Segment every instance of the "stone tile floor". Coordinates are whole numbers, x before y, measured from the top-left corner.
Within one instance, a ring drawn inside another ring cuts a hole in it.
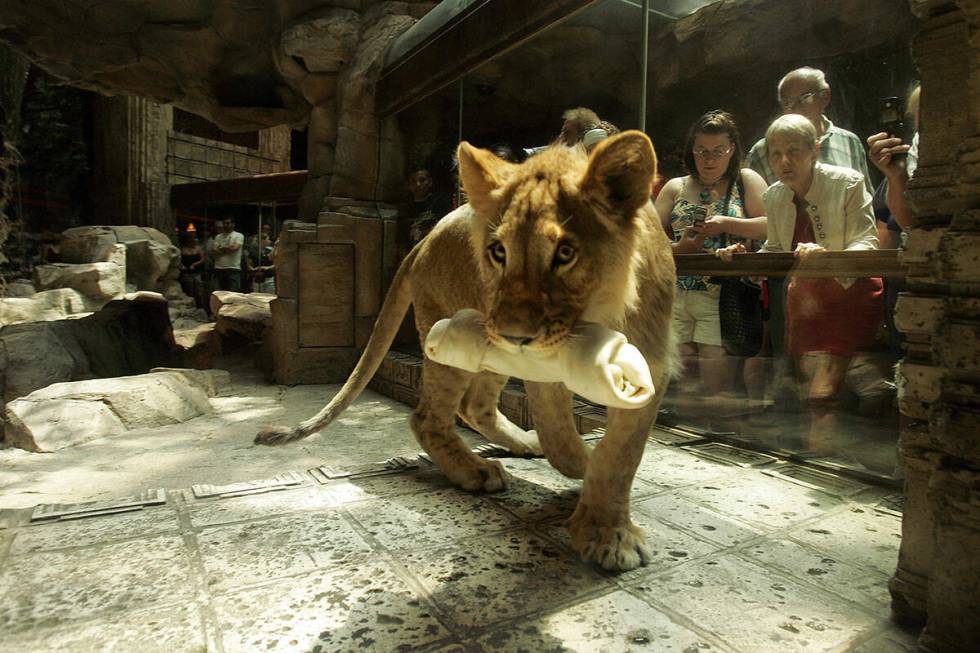
[[[650,441],[634,487],[634,519],[645,528],[655,554],[649,566],[616,576],[580,562],[570,549],[563,521],[574,507],[578,484],[557,474],[542,460],[504,459],[514,479],[508,492],[475,496],[450,487],[437,469],[425,466],[388,475],[330,480],[303,470],[299,487],[226,498],[197,498],[190,488],[167,491],[167,503],[130,512],[31,524],[31,509],[2,511],[0,521],[0,651],[168,651],[429,651],[433,652],[604,651],[791,653],[808,651],[901,652],[915,651],[915,637],[890,623],[886,582],[897,561],[901,519],[876,505],[895,490],[866,487],[846,498],[747,468],[721,464]]]

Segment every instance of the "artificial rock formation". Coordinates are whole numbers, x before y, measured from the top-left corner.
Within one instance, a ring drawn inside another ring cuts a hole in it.
[[[54,383],[139,374],[159,366],[177,366],[181,364],[181,352],[174,343],[166,300],[157,293],[139,292],[108,303],[102,310],[83,318],[17,324],[0,329],[0,388],[3,402],[7,402]]]
[[[261,293],[241,293],[219,290],[212,293],[210,300],[210,309],[216,320],[215,331],[224,336],[235,334],[250,342],[261,341],[265,331],[271,323],[270,303],[277,297],[273,294]]]
[[[164,234],[154,228],[130,225],[116,226],[87,226],[72,228],[63,232],[59,241],[59,257],[62,263],[75,264],[85,264],[111,261],[116,245],[125,245],[125,266],[126,282],[133,285],[135,290],[160,292],[169,297],[181,296],[178,283],[180,255],[178,250]]]
[[[161,368],[149,374],[53,384],[9,403],[5,409],[5,438],[8,445],[38,452],[51,452],[98,438],[118,436],[130,430],[157,427],[184,422],[212,411],[208,398],[216,394],[220,386],[228,382],[228,372],[188,370]]]
[[[41,291],[60,288],[72,288],[96,303],[104,304],[125,294],[127,281],[126,258],[126,245],[116,244],[111,247],[105,261],[89,263],[56,263],[37,266],[34,270],[34,286]]]
[[[60,288],[39,292],[28,297],[11,297],[0,299],[0,327],[18,324],[56,320],[60,320],[73,315],[95,311],[101,305],[72,288]]]

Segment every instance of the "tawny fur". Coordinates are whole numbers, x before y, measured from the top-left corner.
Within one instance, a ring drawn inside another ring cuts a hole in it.
[[[609,569],[632,569],[651,557],[642,532],[629,520],[629,491],[655,414],[676,360],[670,328],[675,274],[669,243],[649,199],[657,162],[650,140],[640,132],[626,132],[605,140],[588,157],[581,148],[554,147],[518,166],[463,143],[458,150],[461,177],[470,202],[443,219],[428,237],[416,246],[399,268],[365,351],[343,389],[317,415],[294,428],[265,429],[255,438],[259,444],[282,444],[320,431],[358,396],[378,368],[410,304],[414,306],[416,323],[422,341],[434,323],[468,307],[486,314],[488,337],[501,346],[513,346],[511,339],[526,339],[528,348],[546,351],[561,347],[575,322],[586,319],[623,332],[647,359],[659,398],[642,410],[609,409],[606,437],[592,450],[585,446],[577,433],[571,411],[571,395],[563,384],[525,383],[537,431],[526,432],[509,422],[496,407],[506,378],[490,373],[472,374],[424,360],[421,400],[411,419],[412,430],[423,448],[452,481],[467,490],[496,491],[507,487],[509,478],[501,463],[472,454],[455,431],[456,414],[489,439],[520,454],[544,453],[553,466],[567,476],[585,479],[579,504],[569,521],[573,546],[585,557]]]

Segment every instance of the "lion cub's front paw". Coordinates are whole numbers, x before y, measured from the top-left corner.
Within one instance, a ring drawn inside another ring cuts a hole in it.
[[[653,558],[642,529],[629,522],[621,526],[601,525],[588,510],[579,505],[568,524],[572,539],[572,546],[584,560],[597,563],[605,569],[613,571],[629,571],[647,563]]]

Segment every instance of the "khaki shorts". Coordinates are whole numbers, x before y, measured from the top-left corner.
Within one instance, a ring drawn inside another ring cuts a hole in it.
[[[694,343],[717,346],[722,346],[722,342],[720,330],[719,301],[720,287],[711,283],[707,291],[676,289],[673,311],[673,320],[675,332],[679,343]]]

